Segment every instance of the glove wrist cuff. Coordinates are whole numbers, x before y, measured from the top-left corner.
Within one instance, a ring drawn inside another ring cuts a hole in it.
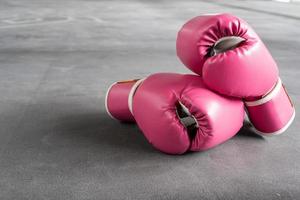
[[[277,83],[270,92],[265,95],[260,99],[255,101],[246,101],[245,104],[248,114],[250,120],[256,130],[257,133],[261,135],[277,135],[282,133],[289,127],[293,120],[295,116],[295,109],[291,100],[287,92],[280,79],[278,79]]]

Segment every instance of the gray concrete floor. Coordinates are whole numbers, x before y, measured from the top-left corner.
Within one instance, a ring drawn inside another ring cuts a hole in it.
[[[175,50],[175,40],[177,31],[187,19],[203,13],[230,12],[244,18],[254,27],[270,49],[280,67],[281,78],[285,83],[297,110],[300,111],[300,27],[300,3],[282,3],[271,1],[172,1],[160,0],[150,1],[42,0],[1,0],[0,8],[0,199],[152,199],[300,199],[300,124],[298,115],[290,128],[281,136],[270,138],[263,138],[256,136],[246,128],[242,129],[236,137],[214,149],[201,153],[192,153],[182,156],[173,156],[162,154],[151,147],[135,125],[118,123],[107,116],[104,109],[104,95],[109,84],[116,80],[140,77],[159,71],[187,72],[176,57]]]

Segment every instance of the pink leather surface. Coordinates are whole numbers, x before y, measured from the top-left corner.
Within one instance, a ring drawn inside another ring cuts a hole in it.
[[[145,136],[152,145],[163,152],[173,154],[181,154],[189,150],[194,151],[206,150],[215,146],[227,140],[236,134],[243,124],[244,114],[243,102],[239,100],[230,98],[226,98],[215,93],[209,90],[205,87],[201,77],[194,75],[184,75],[168,73],[158,73],[150,76],[144,80],[137,90],[133,98],[133,111],[137,124],[143,132]],[[199,126],[195,137],[190,139],[185,127],[182,124],[176,114],[176,105],[179,101],[187,107],[191,114],[197,119]]]
[[[286,126],[293,116],[293,115],[295,111],[294,107],[289,98],[283,86],[282,86],[279,93],[273,98],[269,101],[263,104],[255,106],[246,106],[248,113],[249,118],[252,123],[257,130],[266,134],[274,134],[275,132],[280,130]]]
[[[110,114],[115,118],[121,121],[128,122],[135,122],[134,118],[131,113],[128,106],[128,96],[130,91],[132,87],[136,81],[135,80],[133,81],[129,81],[119,82],[113,85],[108,92],[107,101],[107,107]]]
[[[226,14],[208,15],[198,16],[188,21],[181,29],[178,34],[176,47],[178,56],[183,63],[189,68],[196,73],[202,75],[205,83],[209,88],[223,94],[237,97],[248,98],[264,95],[273,87],[277,80],[278,76],[278,71],[277,66],[269,52],[258,36],[248,24],[243,20],[232,15]],[[239,46],[231,50],[209,57],[207,55],[210,49],[217,41],[226,36],[236,36],[246,39]]]

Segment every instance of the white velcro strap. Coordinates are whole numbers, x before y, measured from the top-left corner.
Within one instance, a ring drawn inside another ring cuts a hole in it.
[[[132,115],[134,116],[133,111],[133,98],[134,94],[138,87],[145,79],[145,78],[138,80],[132,87],[129,93],[128,100],[128,107]]]
[[[251,106],[256,106],[264,104],[267,102],[271,100],[280,92],[282,85],[281,79],[279,78],[276,84],[273,88],[267,95],[260,99],[255,101],[245,101],[246,106],[250,107]]]
[[[116,83],[117,85],[117,82],[114,82],[114,83],[110,85],[106,93],[105,98],[105,108],[108,115],[113,119],[117,120],[110,112],[108,108],[108,96],[111,89]]]

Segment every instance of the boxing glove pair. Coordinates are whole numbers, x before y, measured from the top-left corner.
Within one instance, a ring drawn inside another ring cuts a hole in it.
[[[237,133],[242,125],[244,113],[242,99],[244,102],[248,116],[259,134],[266,135],[273,135],[281,133],[289,126],[295,115],[295,110],[278,76],[278,70],[274,60],[258,36],[245,21],[229,14],[215,14],[196,17],[186,23],[178,33],[177,44],[177,55],[184,64],[194,72],[202,76],[171,74],[155,74],[145,79],[113,83],[106,96],[106,110],[112,117],[122,121],[136,121],[150,143],[158,149],[164,152],[174,154],[179,154],[189,151],[197,151],[211,148],[227,140]]]

